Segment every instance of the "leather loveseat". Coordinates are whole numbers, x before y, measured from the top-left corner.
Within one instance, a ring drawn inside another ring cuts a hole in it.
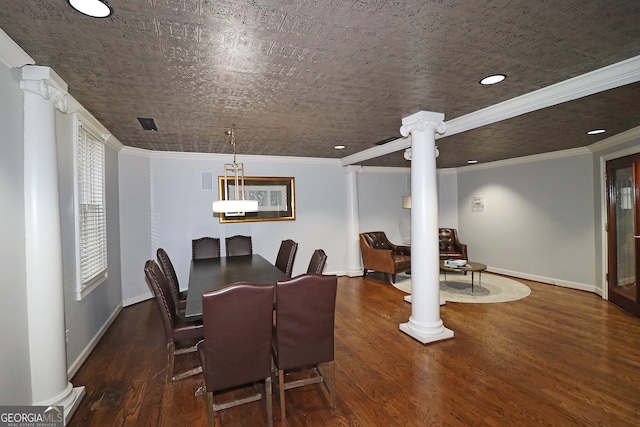
[[[391,275],[393,284],[395,282],[397,273],[409,271],[411,267],[410,246],[396,245],[388,240],[384,232],[380,231],[360,233],[360,245],[363,263],[364,275],[367,275],[368,270],[376,271]]]
[[[461,259],[468,260],[467,245],[460,242],[455,228],[439,228],[439,252],[440,260],[453,259]]]

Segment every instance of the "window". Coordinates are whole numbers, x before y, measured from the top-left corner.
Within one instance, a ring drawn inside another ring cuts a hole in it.
[[[83,122],[79,121],[77,128],[77,190],[78,245],[77,243],[79,274],[77,293],[78,301],[87,294],[107,277],[107,253],[106,230],[105,193],[105,149],[104,142],[94,135]]]

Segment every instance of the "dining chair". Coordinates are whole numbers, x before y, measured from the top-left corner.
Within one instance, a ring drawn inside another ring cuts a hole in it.
[[[198,259],[213,258],[220,258],[220,239],[212,237],[203,237],[192,240],[192,260]]]
[[[184,311],[186,307],[187,291],[180,291],[180,289],[176,273],[172,263],[166,251],[162,248],[157,248],[157,258],[162,271],[170,286],[171,296],[173,299],[176,310],[176,314],[179,315],[181,311]]]
[[[252,241],[251,236],[236,235],[234,236],[225,238],[226,254],[227,257],[231,256],[250,255],[252,254]]]
[[[278,281],[276,285],[276,303],[274,333],[272,352],[275,368],[274,372],[277,378],[276,385],[279,395],[281,418],[286,421],[285,400],[285,390],[316,383],[323,383],[329,395],[331,406],[334,410],[336,406],[334,387],[335,380],[334,343],[334,325],[337,284],[337,275],[328,275],[304,274],[290,279]],[[295,370],[306,371],[307,376],[288,383],[285,378],[288,372]]]
[[[299,244],[290,239],[282,240],[276,259],[275,266],[285,273],[290,278],[292,270],[295,257],[298,245]]]
[[[209,425],[213,427],[215,412],[265,398],[268,426],[273,426],[272,406],[271,348],[273,317],[274,283],[260,284],[244,282],[238,282],[222,289],[205,292],[202,296],[204,337],[197,347],[203,370],[207,410]],[[219,396],[232,389],[236,390],[242,386],[253,385],[264,381],[259,392],[248,397],[229,400],[219,403],[214,403],[214,393]]]
[[[183,316],[176,315],[176,309],[173,300],[169,295],[171,293],[169,284],[157,263],[153,260],[147,260],[144,267],[144,272],[148,282],[155,296],[164,325],[167,348],[169,369],[168,374],[172,381],[180,380],[197,374],[203,371],[201,366],[200,366],[174,376],[174,356],[196,351],[195,344],[187,347],[176,348],[176,343],[194,343],[203,338],[203,329],[202,322],[186,322]]]
[[[309,265],[307,270],[307,274],[322,274],[325,264],[326,264],[327,256],[322,249],[316,249],[311,257]]]

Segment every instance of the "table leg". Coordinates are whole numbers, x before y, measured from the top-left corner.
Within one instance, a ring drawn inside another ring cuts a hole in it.
[[[473,295],[474,289],[474,273],[472,270],[472,293]]]

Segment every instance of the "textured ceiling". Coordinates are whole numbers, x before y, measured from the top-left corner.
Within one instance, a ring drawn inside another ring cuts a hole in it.
[[[110,0],[115,13],[107,19],[91,19],[72,10],[64,0],[0,0],[0,27],[40,65],[51,66],[69,85],[69,92],[125,145],[147,149],[194,152],[230,153],[224,131],[235,122],[238,154],[339,158],[371,148],[380,140],[398,136],[402,118],[421,110],[443,112],[447,121],[640,54],[640,2],[636,0],[496,0],[490,1],[340,0]],[[438,168],[463,166],[469,158],[484,162],[585,146],[640,124],[640,84],[636,83],[522,115],[438,140]],[[371,165],[407,166],[400,152],[364,162]],[[481,77],[500,72],[509,76],[502,84],[479,86]],[[154,117],[159,131],[143,131],[137,117]],[[605,126],[607,134],[588,137],[585,131]],[[341,152],[333,149],[335,144],[347,145]]]

